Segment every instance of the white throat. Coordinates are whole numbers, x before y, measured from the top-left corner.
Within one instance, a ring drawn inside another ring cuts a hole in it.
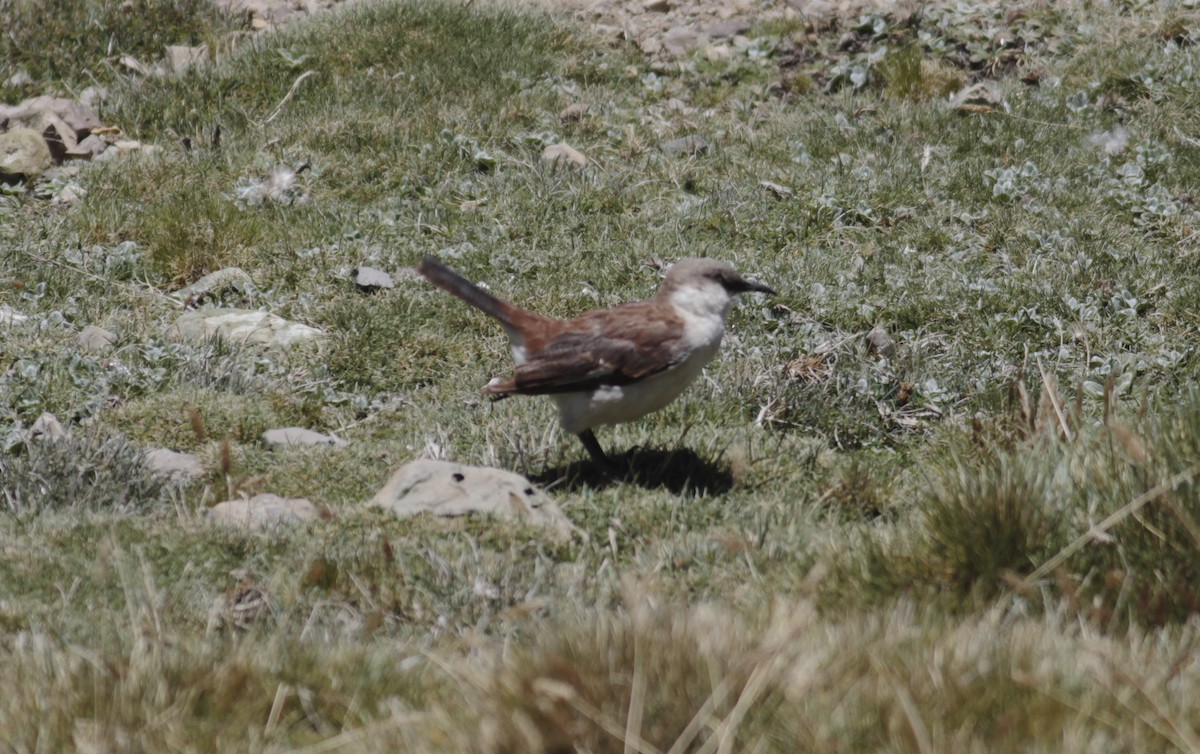
[[[670,294],[669,302],[683,316],[724,320],[734,299],[723,286],[713,283],[689,284],[681,286]]]
[[[695,285],[687,284],[670,293],[669,302],[684,322],[686,339],[692,348],[705,350],[712,349],[711,358],[723,337],[726,316],[732,303],[732,296],[719,284],[705,284]]]

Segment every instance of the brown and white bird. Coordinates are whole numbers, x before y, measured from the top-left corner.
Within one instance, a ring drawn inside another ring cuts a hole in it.
[[[515,395],[548,395],[557,403],[562,429],[578,436],[593,459],[607,468],[610,464],[593,432],[594,427],[636,420],[667,405],[692,383],[717,353],[725,330],[725,320],[735,294],[757,291],[774,295],[775,291],[761,283],[744,278],[729,265],[713,259],[683,259],[672,266],[654,298],[587,312],[569,320],[547,317],[517,307],[499,299],[475,285],[432,256],[426,256],[416,270],[428,280],[500,322],[508,337],[516,367],[511,379],[493,379],[483,391],[497,399]]]

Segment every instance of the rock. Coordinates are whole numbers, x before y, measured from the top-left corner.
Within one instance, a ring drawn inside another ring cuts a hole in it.
[[[87,195],[88,191],[76,183],[72,182],[62,187],[52,198],[52,202],[59,204],[78,202]]]
[[[124,55],[118,60],[121,65],[138,74],[144,76],[150,76],[157,72],[142,63],[136,58],[130,55]]]
[[[671,8],[671,4],[670,0],[643,0],[642,5],[642,10],[646,12],[663,13],[667,13]]]
[[[6,80],[6,86],[15,89],[19,89],[34,82],[32,78],[27,72],[20,70]]]
[[[0,135],[0,178],[21,178],[30,181],[52,166],[53,160],[50,150],[39,132],[28,128],[15,128]]]
[[[0,120],[8,118],[10,127],[22,127],[44,131],[50,118],[57,118],[74,131],[76,138],[83,138],[91,134],[92,130],[101,128],[102,124],[94,110],[80,102],[65,98],[46,96],[40,96],[25,100],[13,107],[0,107]]]
[[[68,432],[53,414],[47,412],[40,415],[30,428],[28,437],[32,441],[60,441],[68,438]]]
[[[696,155],[704,154],[708,150],[709,144],[701,135],[692,134],[676,139],[661,144],[661,148],[664,153],[673,156]]]
[[[218,337],[233,342],[251,346],[272,347],[288,347],[320,339],[324,335],[321,330],[298,323],[289,321],[268,312],[226,308],[190,312],[180,317],[167,331],[167,336],[194,342],[203,342]]]
[[[793,191],[789,188],[767,180],[763,180],[758,183],[774,195],[776,199],[782,199],[789,198],[793,195]]]
[[[649,37],[641,42],[640,46],[643,53],[648,56],[653,56],[660,52],[663,48],[662,42],[659,38],[653,37]]]
[[[97,86],[90,86],[81,91],[78,97],[79,103],[94,111],[108,99],[109,93],[107,87]]]
[[[76,342],[84,351],[93,352],[105,352],[111,350],[117,339],[115,334],[99,326],[87,325],[76,337]]]
[[[76,150],[78,141],[75,131],[62,120],[52,113],[43,114],[43,123],[42,136],[50,150],[53,160],[57,163],[61,163],[68,155]]]
[[[269,446],[278,446],[331,445],[339,447],[347,446],[347,442],[334,436],[321,433],[301,427],[288,427],[268,430],[263,433],[262,438],[263,443]]]
[[[950,97],[950,106],[963,112],[986,112],[1003,103],[1003,92],[997,83],[985,80],[965,88],[959,91]]]
[[[662,43],[667,52],[677,57],[685,55],[704,46],[707,42],[707,36],[689,27],[678,26],[670,29],[662,36]]]
[[[704,53],[706,59],[712,62],[719,62],[732,60],[733,55],[733,51],[729,45],[722,43],[723,44],[709,45],[705,48]]]
[[[364,292],[374,292],[380,289],[392,289],[396,286],[390,275],[380,270],[365,266],[360,266],[351,271],[352,277],[357,287]]]
[[[28,316],[5,305],[0,305],[0,326],[10,326],[23,324],[29,320]]]
[[[176,291],[169,295],[181,301],[191,303],[197,303],[212,294],[217,296],[231,290],[243,295],[253,293],[255,289],[251,276],[241,268],[233,267],[222,269],[204,276],[190,285]]]
[[[590,111],[590,105],[586,103],[573,103],[562,110],[558,115],[560,122],[564,123],[572,123],[580,120]]]
[[[866,334],[865,338],[869,353],[878,354],[888,358],[895,354],[896,348],[894,341],[888,333],[883,327],[877,325]]]
[[[186,482],[203,476],[207,473],[204,465],[197,456],[164,448],[149,449],[145,454],[144,458],[147,468],[152,472],[175,482]]]
[[[210,58],[208,45],[191,46],[175,45],[167,45],[165,52],[164,66],[167,71],[178,73],[183,72],[194,66],[199,66],[209,62]]]
[[[205,516],[210,523],[240,528],[265,529],[320,519],[320,511],[309,500],[302,498],[284,498],[267,492],[248,499],[229,500],[219,503],[206,511]]]
[[[77,143],[76,147],[72,150],[67,151],[68,156],[90,159],[105,151],[109,145],[107,141],[100,137],[95,135],[89,135]]]
[[[735,19],[731,19],[718,22],[706,28],[706,32],[708,36],[714,39],[728,38],[737,35],[743,34],[751,28],[751,24],[745,20]]]
[[[401,516],[429,513],[441,516],[457,516],[473,513],[486,513],[548,527],[558,536],[568,537],[576,530],[554,501],[525,478],[512,472],[492,468],[468,466],[450,462],[430,460],[419,460],[400,467],[371,501],[370,505],[389,510]]]
[[[564,165],[580,169],[586,167],[588,163],[587,157],[566,143],[559,143],[546,146],[541,155],[542,162],[558,167]]]

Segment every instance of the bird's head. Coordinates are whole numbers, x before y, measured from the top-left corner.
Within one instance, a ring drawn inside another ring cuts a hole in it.
[[[775,291],[764,284],[744,277],[728,264],[717,260],[700,258],[689,258],[678,261],[668,271],[664,282],[657,295],[678,305],[683,305],[702,313],[712,312],[724,315],[736,294],[751,292],[759,292],[775,295]]]

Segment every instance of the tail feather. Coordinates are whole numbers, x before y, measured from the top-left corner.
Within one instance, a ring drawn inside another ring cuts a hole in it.
[[[505,326],[512,327],[514,307],[478,287],[433,256],[425,256],[416,269],[423,276],[435,285],[501,322]]]

